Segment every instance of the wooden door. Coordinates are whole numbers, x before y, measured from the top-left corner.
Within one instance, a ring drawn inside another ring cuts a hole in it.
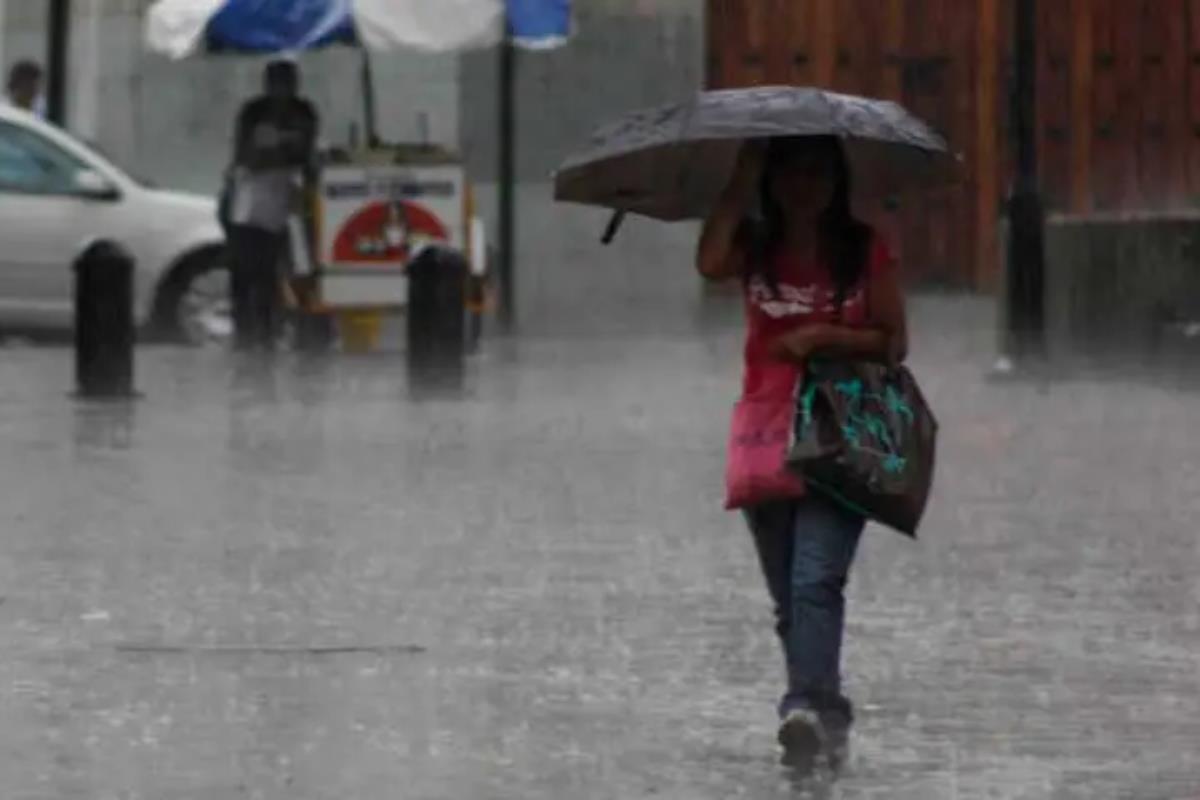
[[[716,88],[781,83],[816,85],[851,93],[895,99],[942,131],[955,149],[967,156],[968,178],[958,187],[867,204],[866,215],[893,237],[909,278],[920,283],[959,286],[973,285],[976,274],[974,238],[978,224],[969,159],[975,145],[975,98],[976,6],[963,0],[709,0],[709,87]]]

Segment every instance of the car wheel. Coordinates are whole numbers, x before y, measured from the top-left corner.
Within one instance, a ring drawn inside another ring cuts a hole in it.
[[[234,330],[229,292],[229,270],[221,251],[211,251],[192,258],[179,267],[171,277],[161,293],[156,326],[161,336],[169,341],[196,346],[227,343],[233,338]]]

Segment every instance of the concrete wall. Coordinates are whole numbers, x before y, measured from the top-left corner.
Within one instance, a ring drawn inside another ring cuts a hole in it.
[[[1142,356],[1155,353],[1182,327],[1190,328],[1200,320],[1200,212],[1122,214],[1052,215],[1047,224],[1047,261],[1045,294],[1048,348],[1052,356]]]
[[[551,172],[569,152],[582,146],[595,126],[628,110],[678,99],[699,88],[703,81],[704,3],[663,0],[578,2],[576,34],[567,48],[546,53],[519,53],[517,62],[518,132],[517,172],[522,182],[518,207],[518,317],[523,330],[591,333],[612,329],[612,307],[646,306],[647,314],[621,314],[622,320],[636,319],[651,327],[689,329],[705,308],[690,262],[697,233],[694,225],[666,225],[630,217],[614,244],[604,248],[599,242],[608,214],[552,203]],[[495,207],[496,144],[495,53],[478,53],[464,57],[461,83],[462,145],[473,175],[479,183],[483,208],[490,212]]]
[[[662,3],[673,13],[633,12],[614,2],[600,3],[601,11],[584,1],[576,11],[576,34],[567,47],[547,52],[519,52],[517,59],[518,134],[519,140],[518,173],[523,181],[544,181],[567,153],[580,146],[597,124],[629,110],[675,100],[697,89],[702,84],[703,13],[685,13],[687,5]],[[496,160],[496,53],[489,51],[465,55],[460,85],[463,143],[473,174],[480,180],[494,180]]]
[[[566,48],[546,53],[521,53],[518,58],[519,170],[519,319],[529,331],[591,330],[606,325],[605,308],[614,302],[650,304],[661,311],[661,324],[688,324],[700,293],[689,268],[695,228],[631,220],[614,246],[603,249],[598,243],[605,215],[551,203],[550,171],[601,121],[627,110],[673,99],[697,89],[702,82],[704,27],[703,0],[576,0],[576,35]],[[72,126],[134,172],[166,186],[212,193],[228,156],[232,122],[240,103],[258,88],[262,60],[237,56],[202,56],[175,63],[145,52],[141,44],[141,16],[150,0],[76,0],[76,6],[97,15],[93,21],[82,13],[75,34]],[[492,49],[463,56],[407,53],[374,58],[381,135],[390,140],[416,140],[426,123],[431,140],[461,149],[477,184],[482,212],[494,222],[496,161],[496,52]],[[345,142],[351,125],[361,121],[360,54],[342,48],[303,56],[306,91],[319,107],[327,140]],[[2,39],[5,65],[22,56],[45,60],[45,3],[8,0]],[[90,57],[85,46],[89,23],[98,33],[99,50]],[[94,86],[96,103],[81,102]]]

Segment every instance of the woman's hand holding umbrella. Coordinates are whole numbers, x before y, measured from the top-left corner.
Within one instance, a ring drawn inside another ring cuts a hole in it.
[[[767,146],[766,140],[748,140],[741,146],[734,172],[722,199],[722,205],[736,206],[739,217],[745,213],[753,203],[760,186],[765,165]]]
[[[697,269],[705,277],[715,281],[741,275],[745,254],[738,251],[737,236],[747,212],[752,205],[760,185],[765,164],[766,146],[765,141],[749,140],[742,145],[734,171],[702,233],[697,260]]]

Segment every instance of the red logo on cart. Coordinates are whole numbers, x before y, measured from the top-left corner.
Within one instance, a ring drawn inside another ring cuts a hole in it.
[[[449,241],[449,235],[444,225],[432,212],[418,204],[406,201],[374,203],[361,209],[343,225],[334,242],[333,257],[336,262],[393,265],[407,261],[412,250],[429,241]]]

